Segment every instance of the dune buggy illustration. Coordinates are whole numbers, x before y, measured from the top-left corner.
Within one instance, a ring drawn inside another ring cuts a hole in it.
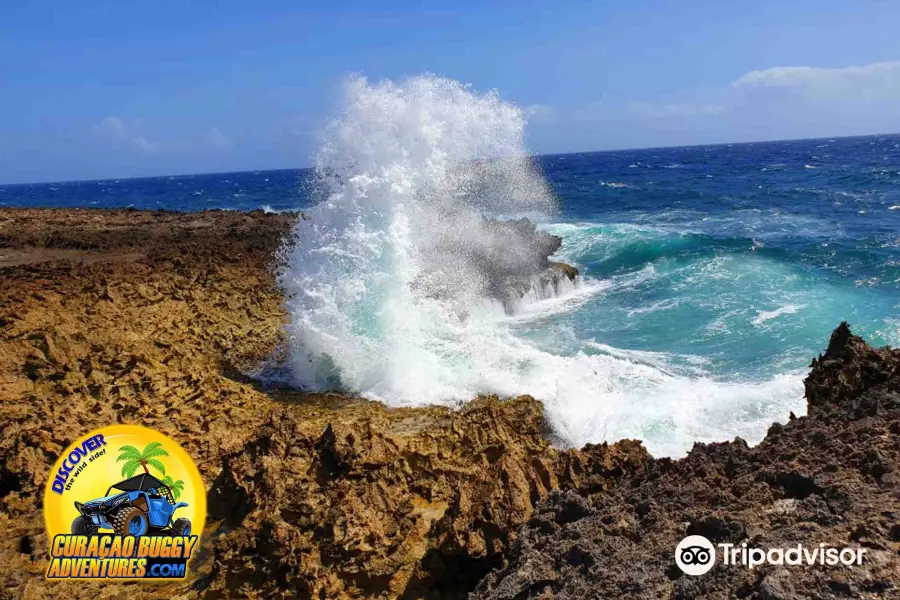
[[[191,535],[191,521],[185,518],[173,519],[174,512],[179,508],[189,506],[184,502],[175,503],[171,489],[156,477],[145,473],[130,478],[110,486],[105,496],[83,503],[76,501],[74,506],[82,514],[72,522],[72,534],[81,535],[98,535],[100,529],[112,529],[117,535],[141,536],[149,533],[154,534],[185,536]],[[115,489],[119,493],[112,493]]]

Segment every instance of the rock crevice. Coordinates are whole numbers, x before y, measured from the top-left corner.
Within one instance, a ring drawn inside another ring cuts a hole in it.
[[[337,394],[260,387],[234,369],[269,356],[280,343],[285,316],[272,271],[277,249],[297,216],[216,212],[198,214],[122,211],[0,210],[0,254],[16,258],[0,265],[0,521],[0,598],[83,597],[180,598],[465,598],[655,597],[708,598],[890,597],[898,595],[900,420],[898,350],[872,349],[842,325],[805,380],[810,415],[772,426],[764,442],[750,449],[742,440],[697,446],[682,460],[655,459],[634,439],[561,451],[550,444],[541,403],[532,398],[479,398],[457,411],[437,407],[389,409],[379,403]],[[209,488],[209,520],[189,581],[127,586],[114,582],[55,582],[44,580],[46,540],[40,502],[51,464],[72,438],[105,423],[142,423],[172,436],[194,457]],[[865,547],[873,559],[860,569],[716,569],[702,578],[684,577],[673,563],[674,544],[687,533],[768,546],[820,542]]]
[[[570,490],[555,490],[536,510],[499,568],[485,578],[470,597],[474,600],[607,597],[622,598],[781,598],[836,597],[867,598],[900,596],[900,541],[895,524],[900,515],[900,350],[872,349],[843,323],[835,330],[825,353],[814,361],[805,383],[810,415],[773,426],[761,444],[750,449],[742,440],[713,444],[698,444],[683,460],[646,459],[641,466],[606,474],[604,488],[576,485]],[[673,560],[675,547],[686,535],[701,535],[713,542],[764,548],[816,547],[820,544],[866,549],[864,565],[856,568],[815,566],[761,567],[756,570],[719,564],[700,578],[683,575]]]

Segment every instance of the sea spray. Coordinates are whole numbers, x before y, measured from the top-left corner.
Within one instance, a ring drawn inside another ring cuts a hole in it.
[[[480,384],[458,390],[459,369],[476,368],[464,349],[477,325],[470,312],[489,298],[494,271],[534,273],[534,236],[517,235],[513,228],[498,229],[488,218],[512,214],[548,215],[556,211],[555,200],[525,150],[523,112],[491,93],[479,95],[457,82],[426,75],[398,84],[388,81],[373,85],[358,76],[347,82],[343,113],[330,125],[316,164],[316,188],[320,201],[297,226],[288,265],[279,278],[288,298],[291,363],[296,382],[305,387],[343,387],[396,402],[415,402],[457,399],[480,390]],[[492,268],[485,269],[485,257],[489,257]]]
[[[717,381],[695,365],[685,368],[677,355],[663,352],[641,354],[613,349],[599,340],[549,343],[523,334],[522,324],[531,322],[551,335],[553,316],[575,308],[619,282],[589,280],[560,296],[539,290],[512,307],[497,301],[491,274],[534,271],[534,236],[500,233],[490,219],[526,214],[541,222],[555,213],[555,200],[525,151],[523,113],[494,94],[479,94],[453,81],[423,75],[397,84],[353,78],[347,84],[343,110],[329,128],[316,162],[317,203],[297,225],[278,278],[286,296],[289,369],[294,383],[306,389],[344,389],[396,405],[439,403],[455,405],[480,393],[531,394],[543,401],[556,432],[569,444],[638,437],[657,455],[682,454],[696,441],[714,441],[740,435],[752,441],[760,439],[771,422],[803,409],[800,374],[790,372],[762,382]]]

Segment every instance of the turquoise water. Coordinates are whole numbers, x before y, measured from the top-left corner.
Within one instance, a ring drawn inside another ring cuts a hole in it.
[[[689,356],[716,377],[753,380],[804,368],[823,347],[832,328],[844,319],[875,344],[897,344],[900,339],[900,138],[890,136],[628,152],[610,156],[586,155],[545,158],[543,168],[563,199],[563,222],[547,226],[566,241],[559,257],[581,267],[586,276],[606,281],[610,286],[573,313],[555,318],[547,327],[572,327],[580,336],[618,348],[678,353]]]
[[[406,205],[386,191],[373,208],[358,198],[332,214],[321,208],[312,226],[329,223],[330,233],[303,231],[310,242],[283,283],[305,282],[306,290],[329,277],[316,299],[291,307],[301,357],[307,356],[311,330],[321,334],[317,351],[328,357],[328,377],[296,367],[296,383],[304,387],[344,387],[393,404],[457,403],[477,393],[531,393],[546,402],[550,420],[566,444],[634,437],[643,439],[654,454],[680,455],[695,441],[723,440],[738,435],[757,442],[771,422],[805,410],[801,384],[811,358],[822,351],[833,328],[843,319],[874,344],[900,344],[900,136],[871,137],[543,156],[535,164],[558,202],[558,211],[538,211],[539,226],[564,238],[557,258],[581,269],[580,285],[556,296],[524,302],[513,315],[473,304],[463,311],[433,306],[407,294],[423,237]],[[322,196],[308,170],[299,170],[0,187],[0,204],[8,206],[135,206],[139,208],[265,210],[311,209]],[[380,247],[353,246],[346,218],[356,211],[366,215],[359,239],[379,239]],[[345,256],[339,263],[316,262],[326,251]],[[320,299],[342,286],[326,307]],[[349,250],[373,250],[370,259]]]

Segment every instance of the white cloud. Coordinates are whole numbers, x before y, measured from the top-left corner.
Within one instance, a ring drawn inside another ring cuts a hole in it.
[[[838,68],[826,68],[803,66],[786,66],[750,71],[732,83],[732,87],[738,89],[757,89],[770,88],[812,90],[828,92],[852,91],[858,96],[870,96],[874,92],[900,92],[900,61],[874,62],[867,65]]]
[[[803,124],[822,129],[822,136],[834,129],[834,119],[841,118],[847,126],[864,131],[876,129],[892,130],[896,128],[896,101],[900,99],[900,61],[883,61],[860,66],[837,68],[823,68],[803,66],[779,67],[750,71],[724,87],[680,91],[660,97],[629,102],[608,100],[590,103],[564,110],[558,107],[526,107],[526,111],[536,115],[552,114],[554,123],[575,126],[601,123],[654,121],[660,124],[688,119],[710,131],[726,127],[723,136],[750,137],[757,129],[744,131],[743,123],[771,123],[774,129],[778,120],[785,135],[793,135],[794,127]],[[547,123],[542,119],[534,119],[538,124]]]
[[[843,135],[859,135],[900,131],[900,59],[855,66],[841,67],[781,66],[750,71],[715,86],[671,91],[662,95],[631,98],[620,96],[572,106],[551,105],[552,122],[537,120],[530,135],[539,151],[559,151],[576,146],[586,148],[651,146],[767,139],[807,138]]]
[[[141,150],[148,153],[155,153],[160,149],[161,145],[159,142],[152,142],[148,140],[142,135],[138,135],[133,137],[131,141],[137,147]]]
[[[214,147],[222,149],[230,148],[233,145],[229,138],[225,136],[218,126],[214,126],[209,131],[207,137],[207,141]]]
[[[138,119],[127,120],[114,116],[108,116],[91,128],[92,135],[117,148],[128,147],[145,154],[157,154],[164,150],[167,154],[187,152],[192,148],[199,149],[216,149],[221,150],[233,147],[233,143],[222,131],[218,126],[211,127],[205,134],[190,140],[179,140],[163,142],[157,141],[147,137],[142,131],[142,122]]]
[[[92,127],[93,132],[109,139],[118,140],[123,140],[127,137],[125,124],[121,118],[113,116],[108,116],[99,123]]]
[[[158,142],[148,140],[145,136],[141,135],[136,132],[140,127],[140,121],[135,121],[127,122],[120,118],[115,116],[107,116],[100,123],[92,126],[92,132],[103,139],[120,144],[129,144],[141,151],[150,154],[154,153],[160,150],[162,144]]]

